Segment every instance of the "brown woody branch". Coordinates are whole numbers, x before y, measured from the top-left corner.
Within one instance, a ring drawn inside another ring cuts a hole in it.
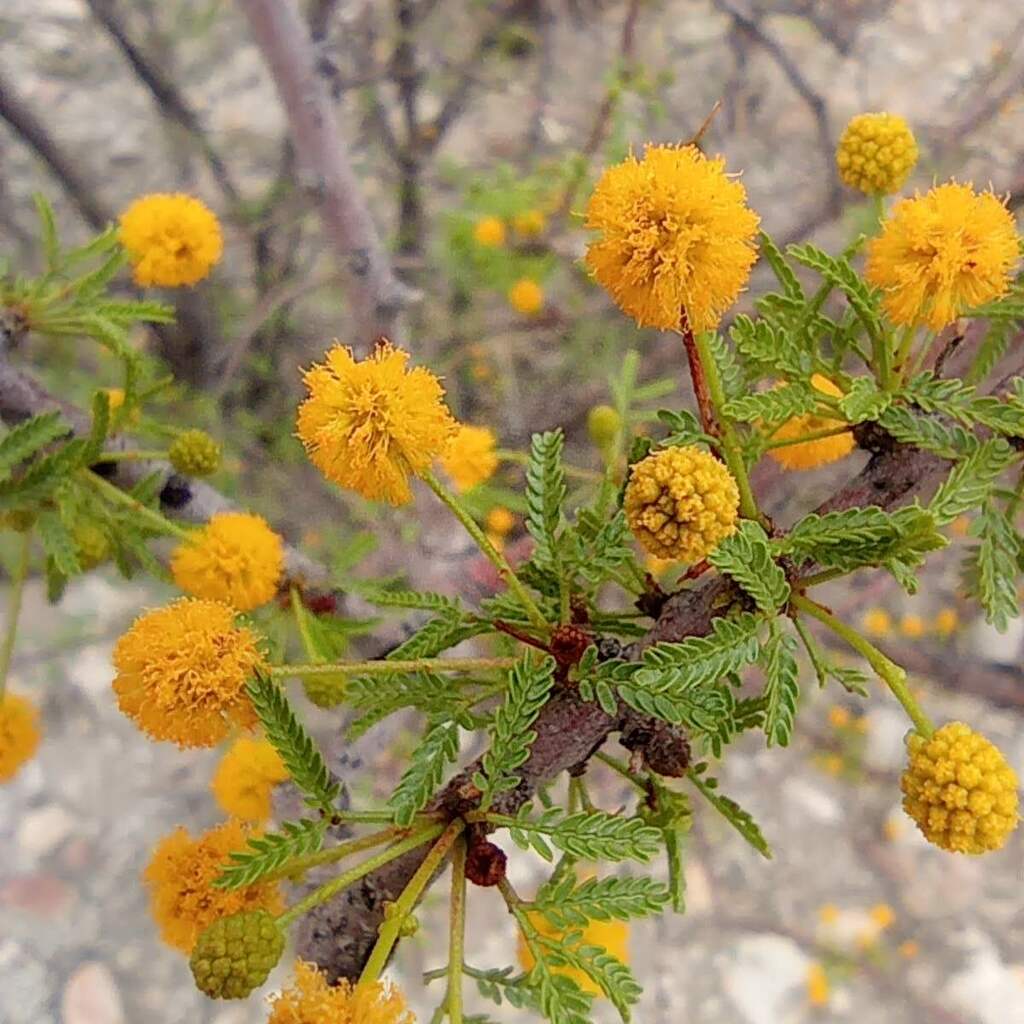
[[[62,149],[30,107],[16,91],[11,83],[0,74],[0,116],[21,139],[42,159],[59,182],[86,222],[94,229],[101,230],[112,218],[112,213],[99,197],[93,188],[79,172],[76,161]]]
[[[287,116],[298,159],[315,178],[325,229],[348,277],[348,295],[355,327],[353,344],[365,351],[381,334],[401,343],[398,319],[401,312],[412,301],[416,294],[395,277],[390,260],[373,221],[340,134],[325,83],[317,73],[315,52],[307,27],[299,15],[294,0],[241,0],[240,4],[273,77]]]
[[[202,154],[213,176],[228,202],[234,206],[239,202],[240,196],[229,171],[220,155],[213,145],[198,116],[184,96],[158,63],[150,58],[132,39],[117,13],[112,0],[86,0],[91,12],[117,45],[137,76],[149,91],[165,116],[182,127],[193,140]]]

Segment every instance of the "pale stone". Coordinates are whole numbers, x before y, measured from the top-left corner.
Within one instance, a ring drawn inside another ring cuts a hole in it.
[[[747,935],[740,938],[734,946],[730,962],[723,972],[724,989],[741,1015],[739,1019],[750,1024],[788,1024],[799,1019],[803,1003],[803,988],[810,963],[809,958],[793,940],[778,935]]]
[[[66,983],[62,999],[61,1024],[124,1024],[125,1018],[121,997],[116,981],[107,966],[100,962],[89,962],[79,967],[70,977]]]
[[[24,851],[37,858],[42,858],[53,852],[71,833],[75,825],[75,818],[59,805],[49,804],[25,814],[17,830],[17,843]]]

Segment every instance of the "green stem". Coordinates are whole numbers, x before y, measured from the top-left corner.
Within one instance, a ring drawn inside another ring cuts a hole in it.
[[[190,537],[189,531],[168,519],[155,510],[150,508],[98,475],[87,470],[83,473],[93,487],[110,502],[128,509],[154,527],[162,534],[168,534],[184,540]]]
[[[847,424],[840,427],[828,428],[810,432],[801,436],[781,440],[769,441],[765,446],[766,451],[823,439],[849,432],[850,428]]]
[[[289,878],[304,874],[314,867],[335,862],[355,853],[362,852],[407,834],[407,830],[396,826],[388,828],[309,854],[294,858],[277,870],[268,875],[267,879]]]
[[[894,365],[900,379],[906,379],[907,361],[913,345],[916,329],[914,323],[903,327],[898,344]]]
[[[439,837],[395,903],[392,914],[386,918],[380,928],[377,940],[359,979],[360,984],[376,981],[385,967],[392,950],[398,939],[403,921],[411,914],[422,894],[465,827],[463,819],[455,819],[440,833]]]
[[[292,586],[290,590],[290,602],[303,648],[308,658],[318,658],[316,645],[309,630],[309,626],[302,600],[301,593],[298,587]]]
[[[806,576],[800,580],[799,585],[801,589],[825,583],[841,577],[847,574],[847,570],[836,568],[831,568]]]
[[[450,905],[449,934],[448,988],[446,1001],[449,1024],[463,1024],[463,1005],[462,978],[464,958],[466,879],[465,871],[467,848],[466,840],[461,835],[456,842],[453,855],[451,900]]]
[[[598,483],[604,481],[604,474],[579,467],[563,464],[563,468],[567,477]],[[529,454],[522,452],[501,449],[495,452],[496,456],[501,460],[515,464],[525,466],[529,464]]]
[[[131,461],[168,461],[168,454],[167,450],[122,450],[102,453],[95,461],[99,463],[111,463]]]
[[[460,522],[483,553],[493,564],[521,603],[531,621],[538,627],[548,632],[548,624],[531,596],[502,553],[497,550],[456,496],[443,485],[432,472],[428,471],[422,477],[435,494]]]
[[[824,608],[802,595],[794,594],[791,598],[791,605],[821,622],[863,656],[905,709],[919,734],[927,738],[934,732],[934,727],[911,694],[906,684],[906,671],[893,662],[856,630],[842,622]]]
[[[759,521],[760,515],[753,493],[737,436],[732,422],[724,413],[726,398],[720,375],[707,341],[707,334],[702,332],[694,336],[697,349],[707,382],[708,390],[721,433],[721,448],[727,466],[736,481],[740,496],[740,510],[744,517]]]
[[[627,764],[611,755],[600,751],[594,756],[620,775],[627,780],[641,792],[646,795],[648,791],[648,786],[643,778],[630,770]]]
[[[383,866],[407,852],[420,846],[442,833],[444,826],[437,824],[420,830],[378,854],[364,861],[316,889],[277,918],[278,927],[284,930],[305,913],[326,902],[352,884],[371,872]]]
[[[5,692],[8,675],[13,655],[18,621],[20,616],[25,583],[28,575],[31,545],[31,531],[27,530],[22,533],[16,561],[11,578],[6,620],[2,644],[0,648],[0,703]]]
[[[330,675],[386,675],[398,673],[431,672],[473,672],[511,669],[520,659],[510,657],[482,658],[449,658],[443,659],[431,658],[396,660],[377,659],[373,660],[336,663],[292,663],[274,666],[270,670],[270,675],[276,678],[300,676],[304,677]]]

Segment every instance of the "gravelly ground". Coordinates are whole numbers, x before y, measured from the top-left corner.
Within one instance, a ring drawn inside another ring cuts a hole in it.
[[[644,1024],[796,1024],[821,1020],[913,1024],[1022,1024],[1024,1020],[1024,837],[984,862],[949,858],[927,847],[898,814],[897,784],[904,720],[884,699],[872,703],[862,767],[843,779],[823,771],[822,754],[835,744],[824,714],[836,698],[813,694],[801,738],[787,751],[766,753],[753,739],[732,754],[722,774],[723,788],[749,807],[775,844],[776,859],[765,863],[708,813],[700,813],[689,851],[689,913],[635,927],[631,944],[635,968],[647,991],[636,1018]],[[95,578],[76,585],[56,611],[31,594],[11,685],[37,695],[44,706],[46,741],[39,756],[0,797],[0,1023],[116,1024],[122,1022],[243,1024],[264,1018],[257,1001],[228,1009],[206,1003],[194,992],[183,959],[158,943],[137,878],[153,841],[180,821],[198,829],[217,819],[206,789],[215,756],[150,745],[116,710],[109,691],[111,641],[152,593]],[[975,135],[942,143],[972,107],[972,85],[995,58],[1020,66],[1007,6],[950,0],[904,0],[864,28],[846,56],[825,45],[802,21],[778,18],[771,23],[817,89],[827,93],[836,124],[863,107],[893,105],[912,118],[933,150],[918,173],[921,182],[950,169],[1004,186],[1013,178],[1023,115],[1018,90]],[[149,105],[77,0],[7,0],[0,12],[0,60],[115,204],[145,188],[165,186],[179,171]],[[641,50],[651,68],[673,66],[679,81],[669,93],[663,137],[688,131],[719,94],[733,94],[736,113],[721,141],[772,229],[785,230],[814,212],[824,198],[822,164],[811,120],[775,67],[756,51],[735,71],[720,17],[697,2],[659,13],[642,33]],[[263,181],[280,121],[254,51],[238,44],[237,27],[228,9],[208,36],[185,47],[188,86],[213,128],[227,142],[244,181]],[[607,53],[619,17],[613,10],[580,33],[566,22],[558,27],[558,64],[545,129],[550,139],[576,138],[592,107],[593,55]],[[451,137],[454,152],[498,150],[525,108],[527,82],[510,81]],[[984,729],[1024,771],[1024,722],[975,700],[927,690],[937,718],[963,717]],[[513,962],[513,931],[494,897],[478,891],[471,896],[470,961],[481,966]],[[27,192],[48,182],[22,147],[0,131],[0,162],[8,213],[25,226]],[[395,971],[418,994],[417,971],[435,965],[443,912],[434,894],[421,937],[405,944]],[[831,1002],[823,1009],[809,1006],[804,981],[812,960],[835,965]],[[896,921],[868,950],[859,949],[870,906],[891,903]],[[526,892],[539,878],[536,863],[516,854],[512,879]],[[997,652],[994,637],[977,630],[956,640],[985,658]],[[368,764],[386,778],[395,765],[369,744]],[[595,789],[609,808],[625,796],[607,779]],[[999,648],[1002,661],[1019,661],[1019,632]],[[839,907],[839,922],[824,926],[818,911],[829,904]],[[927,602],[952,585],[945,576],[933,582]],[[908,940],[920,946],[914,958],[896,951]],[[499,1020],[521,1019],[506,1007],[493,1013]]]

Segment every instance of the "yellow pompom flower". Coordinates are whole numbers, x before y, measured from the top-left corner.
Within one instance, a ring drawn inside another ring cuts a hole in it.
[[[232,745],[221,759],[211,782],[211,789],[218,806],[228,815],[247,821],[258,823],[266,821],[272,813],[271,794],[274,786],[288,779],[288,773],[277,751],[267,740],[241,736]]]
[[[899,630],[902,635],[911,639],[917,639],[923,636],[926,631],[926,625],[921,616],[914,614],[909,614],[900,619],[899,626]]]
[[[222,512],[214,515],[202,529],[196,531],[174,551],[171,560],[171,569],[175,584],[188,594],[213,601],[223,601],[241,611],[249,611],[272,600],[277,592],[284,568],[284,552],[282,540],[260,516],[234,512]]]
[[[848,430],[830,436],[768,449],[768,455],[788,470],[808,470],[837,461],[850,454],[856,443],[852,432]],[[794,416],[781,425],[771,436],[772,441],[789,440],[843,426],[843,421],[829,417],[812,414]],[[814,374],[810,380],[815,389],[831,397],[842,398],[844,393],[834,382],[820,374]]]
[[[0,782],[6,782],[13,778],[24,764],[35,754],[40,742],[39,715],[35,706],[25,698],[8,691],[0,696]]]
[[[353,986],[349,981],[342,979],[337,985],[329,985],[326,978],[313,964],[297,961],[293,985],[271,998],[271,1010],[267,1024],[415,1024],[415,1019],[399,989],[390,983],[378,980]]]
[[[485,427],[460,424],[440,459],[442,467],[460,493],[467,491],[489,479],[497,469],[499,462],[496,452],[496,438],[492,431]]]
[[[1002,296],[1007,290],[1020,255],[1019,240],[1013,217],[1002,201],[990,192],[978,193],[969,185],[950,182],[934,188],[925,195],[899,201],[883,224],[881,234],[870,241],[865,272],[867,280],[882,291],[884,310],[895,325],[925,325],[937,332],[968,310]]]
[[[869,915],[873,923],[881,930],[891,927],[895,920],[895,914],[891,905],[884,903],[874,905],[869,911]]]
[[[695,333],[714,328],[746,284],[757,254],[754,240],[760,218],[747,206],[744,186],[726,173],[724,159],[709,159],[694,146],[648,146],[641,161],[632,155],[603,173],[588,204],[586,226],[601,235],[587,247],[586,264],[622,310],[643,327],[679,330],[682,310]]]
[[[629,963],[629,924],[619,920],[602,921],[590,919],[582,930],[582,944],[602,947],[607,953],[623,963]],[[554,967],[554,972],[574,980],[583,991],[599,997],[603,995],[602,989],[585,973],[575,967]],[[543,937],[561,940],[564,931],[554,926],[542,913],[531,913],[529,919]],[[518,937],[518,956],[521,967],[527,972],[533,969],[535,959],[521,932]]]
[[[486,514],[485,523],[488,532],[499,537],[504,537],[514,528],[516,520],[514,514],[507,508],[503,506],[495,506]]]
[[[623,505],[630,528],[645,550],[656,557],[693,563],[703,559],[726,537],[735,531],[739,499],[737,485],[725,466],[711,455],[695,446],[669,447],[653,453],[632,467]]]
[[[828,1004],[831,996],[831,989],[828,977],[822,964],[814,962],[809,965],[806,977],[806,991],[808,1003],[814,1007],[822,1007]]]
[[[493,216],[489,216],[480,219],[476,224],[474,230],[474,240],[481,246],[493,248],[502,246],[506,238],[506,227],[502,220]]]
[[[828,720],[830,725],[837,729],[842,729],[851,724],[852,717],[848,709],[839,705],[831,707],[828,713]]]
[[[902,117],[884,112],[859,114],[850,120],[841,136],[836,153],[836,162],[841,180],[848,186],[869,195],[895,194],[903,185],[918,160],[918,147],[910,127]]]
[[[116,643],[112,658],[117,673],[113,683],[119,706],[152,739],[173,741],[181,747],[211,747],[222,741],[234,727],[252,728],[257,719],[246,691],[246,681],[258,670],[267,668],[254,631],[235,625],[235,610],[221,602],[184,597],[166,607],[144,613]]]
[[[517,234],[525,238],[535,238],[543,234],[547,224],[546,217],[542,211],[535,209],[531,209],[516,215],[513,219],[513,227]]]
[[[941,727],[928,740],[913,732],[908,739],[909,761],[902,777],[903,807],[928,841],[948,851],[975,854],[1001,849],[1019,821],[1018,781],[1016,775],[997,747],[964,723],[952,722]]]
[[[510,305],[520,314],[526,316],[535,316],[543,309],[545,296],[542,286],[534,280],[529,278],[521,278],[515,282],[509,290],[507,296]]]
[[[398,506],[412,499],[407,476],[423,474],[445,449],[456,430],[456,424],[444,402],[444,391],[438,378],[426,368],[407,369],[408,354],[385,343],[379,344],[368,358],[357,362],[350,349],[336,345],[327,352],[325,363],[316,365],[303,374],[309,396],[298,409],[297,431],[313,464],[329,479],[372,500],[383,500]]]
[[[959,627],[959,617],[957,612],[953,607],[948,607],[940,610],[936,615],[934,622],[934,629],[941,636],[948,637],[954,634]]]
[[[252,832],[238,820],[230,820],[193,839],[185,828],[179,827],[158,843],[143,874],[143,879],[150,891],[150,910],[165,943],[187,954],[191,952],[200,934],[216,920],[240,912],[261,909],[276,915],[284,910],[284,902],[277,883],[263,881],[232,890],[214,887],[213,883],[220,875],[231,853],[244,849]]]
[[[214,213],[197,198],[179,193],[172,194],[158,193],[144,196],[134,201],[120,216],[119,240],[128,253],[134,268],[134,279],[138,285],[172,287],[196,284],[206,276],[222,255],[223,243],[220,225]]]
[[[865,631],[869,635],[876,638],[884,637],[890,634],[892,630],[892,618],[884,608],[876,607],[867,611],[862,620],[862,624]]]

